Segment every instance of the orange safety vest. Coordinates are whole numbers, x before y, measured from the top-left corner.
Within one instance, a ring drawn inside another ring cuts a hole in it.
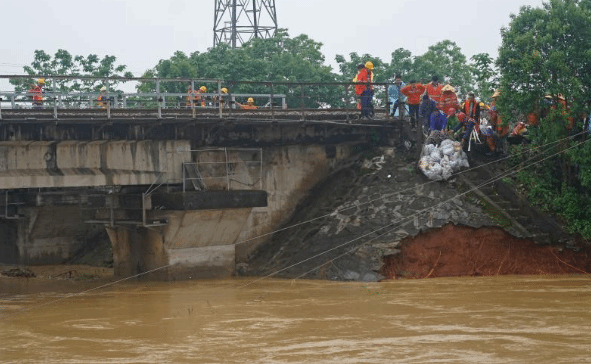
[[[426,85],[426,91],[429,97],[437,103],[441,102],[440,101],[441,95],[441,91],[443,87],[443,84],[439,84],[435,86],[431,83],[430,83]]]
[[[35,86],[29,90],[29,93],[32,93],[33,104],[36,105],[42,105],[43,101],[42,92],[43,92],[41,86],[37,85],[38,86]]]

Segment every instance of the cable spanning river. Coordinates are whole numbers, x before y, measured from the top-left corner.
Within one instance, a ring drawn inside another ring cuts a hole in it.
[[[80,283],[49,281],[42,285],[27,283],[26,279],[0,279],[0,363],[336,363],[340,364],[357,363],[562,363],[591,362],[591,278],[583,275],[543,277],[520,276],[402,280],[368,284],[315,281],[264,280],[260,281],[237,279],[165,283],[127,282],[78,295],[68,295],[99,285],[95,282]]]

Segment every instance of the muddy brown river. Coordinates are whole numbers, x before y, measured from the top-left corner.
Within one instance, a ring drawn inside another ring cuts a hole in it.
[[[252,279],[234,279],[167,283],[127,282],[76,295],[70,295],[97,286],[97,282],[78,283],[53,281],[41,283],[25,279],[0,279],[0,363],[339,363],[591,363],[591,276],[519,276],[398,280],[372,284],[313,281],[265,280],[254,283]]]

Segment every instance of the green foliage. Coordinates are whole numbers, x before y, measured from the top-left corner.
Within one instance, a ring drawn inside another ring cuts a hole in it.
[[[169,60],[161,60],[155,68],[145,73],[144,77],[177,78],[219,79],[225,80],[223,87],[228,87],[232,93],[286,94],[288,105],[295,108],[302,106],[308,107],[341,106],[345,89],[332,85],[313,86],[277,85],[272,90],[268,84],[251,84],[246,82],[270,81],[291,83],[306,82],[326,83],[339,81],[338,77],[329,66],[324,65],[324,56],[320,51],[322,44],[311,39],[305,35],[290,38],[286,30],[278,30],[273,38],[265,39],[256,38],[238,48],[232,48],[225,44],[220,44],[204,53],[196,52],[187,57],[183,52],[176,52]],[[161,84],[161,91],[170,92],[186,92],[188,83],[171,82]],[[155,83],[142,83],[138,88],[139,92],[155,91]],[[209,92],[215,92],[219,86],[215,83],[205,84]],[[196,89],[202,85],[195,85]]]
[[[491,102],[491,97],[494,92],[497,81],[495,75],[497,74],[493,68],[494,64],[494,60],[486,53],[481,53],[476,55],[475,55],[470,58],[473,63],[473,69],[475,80],[477,87],[477,93],[481,95],[482,101]]]
[[[570,130],[568,117],[578,118],[581,112],[586,111],[591,101],[591,0],[551,0],[540,8],[522,7],[518,15],[512,15],[510,26],[501,30],[502,44],[499,50],[499,57],[496,63],[500,71],[500,95],[497,106],[501,115],[506,121],[514,120],[514,110],[524,114],[535,112],[539,115],[543,109],[547,113],[538,126],[529,130],[530,138],[534,145],[546,145],[553,142],[552,147],[542,150],[548,154],[563,152],[530,170],[520,174],[520,180],[527,189],[529,198],[547,210],[562,215],[573,231],[591,238],[591,224],[590,213],[591,199],[588,192],[591,187],[591,148],[590,143],[576,144],[585,139],[566,140],[567,136],[574,134],[578,127]],[[567,109],[560,104],[558,94],[563,94],[568,104]]]
[[[66,50],[60,49],[52,56],[41,50],[34,51],[34,59],[30,66],[25,66],[24,70],[27,75],[62,76],[81,76],[104,77],[134,77],[130,72],[125,72],[126,65],[116,65],[116,57],[108,55],[102,58],[92,53],[86,57],[82,56],[73,56]],[[49,91],[70,92],[98,92],[104,84],[101,80],[64,80],[56,79],[46,85],[45,90]],[[28,91],[35,79],[10,79],[9,82],[15,86],[15,91],[22,92]],[[109,85],[113,91],[118,83],[116,81]]]

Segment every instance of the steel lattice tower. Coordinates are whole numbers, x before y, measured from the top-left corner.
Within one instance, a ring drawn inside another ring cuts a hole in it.
[[[275,0],[215,0],[214,29],[214,47],[221,43],[226,43],[230,45],[234,48],[254,38],[268,38],[272,37],[277,29],[277,21],[275,4]]]

